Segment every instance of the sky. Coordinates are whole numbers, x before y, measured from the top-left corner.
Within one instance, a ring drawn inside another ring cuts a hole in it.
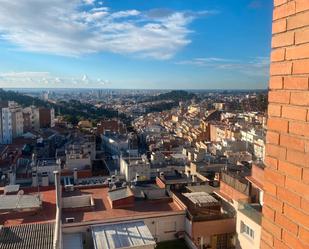
[[[153,89],[261,89],[267,87],[269,64],[271,32],[272,1],[266,0],[47,0],[0,0],[0,87],[8,88],[92,88]]]

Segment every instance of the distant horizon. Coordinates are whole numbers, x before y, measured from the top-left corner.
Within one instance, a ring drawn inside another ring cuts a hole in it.
[[[82,88],[74,87],[44,87],[14,87],[0,87],[1,88],[5,90],[14,90],[18,89],[23,90],[128,90],[126,91],[135,90],[141,90],[158,91],[162,90],[163,91],[175,91],[179,90],[188,91],[266,91],[269,89],[267,88],[257,88],[253,89],[241,88],[237,89],[231,88],[217,88],[219,89],[211,88],[170,88],[172,89],[164,88],[104,88],[86,87]]]

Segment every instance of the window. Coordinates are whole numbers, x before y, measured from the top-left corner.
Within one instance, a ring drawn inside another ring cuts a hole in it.
[[[244,234],[252,239],[254,239],[254,230],[252,229],[242,221],[241,222],[241,233]]]

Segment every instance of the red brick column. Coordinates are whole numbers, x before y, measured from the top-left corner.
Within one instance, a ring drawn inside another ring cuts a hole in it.
[[[263,210],[261,248],[309,248],[309,129],[309,12],[309,0],[274,0],[272,50],[269,89],[269,96],[268,125],[266,155],[265,162],[266,166],[265,173],[265,203]]]

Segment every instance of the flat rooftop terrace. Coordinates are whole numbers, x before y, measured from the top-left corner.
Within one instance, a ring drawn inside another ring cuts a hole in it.
[[[0,214],[0,225],[9,226],[14,226],[23,224],[36,223],[40,223],[53,222],[55,218],[56,212],[56,202],[55,189],[49,190],[41,190],[40,195],[42,203],[42,207],[38,210],[25,212],[18,212],[12,211]],[[37,189],[33,189],[29,191],[25,191],[25,194],[31,194],[33,195],[37,193]]]
[[[109,188],[102,188],[98,187],[96,188],[88,188],[76,190],[72,192],[63,192],[63,197],[77,196],[82,195],[91,195],[94,201],[94,207],[91,209],[62,210],[62,218],[63,224],[66,224],[66,218],[74,218],[74,223],[105,221],[116,219],[122,219],[146,216],[158,215],[173,212],[178,213],[184,210],[172,201],[166,200],[145,200],[135,201],[134,207],[121,209],[112,209],[108,199],[108,194]],[[41,189],[40,194],[42,201],[42,208],[35,211],[23,212],[8,212],[0,214],[0,225],[6,226],[14,226],[24,224],[54,222],[56,213],[56,198],[54,189],[47,190]],[[36,189],[31,189],[24,192],[28,194],[36,194]]]
[[[93,210],[81,211],[62,211],[62,218],[64,224],[67,218],[74,218],[74,222],[85,222],[104,221],[116,219],[129,218],[146,215],[148,216],[153,215],[161,214],[169,212],[176,212],[183,211],[178,205],[171,201],[164,201],[160,200],[156,201],[152,200],[153,201],[147,200],[135,201],[134,207],[127,208],[121,209],[112,209],[109,202],[108,197],[109,188],[93,188],[89,189],[76,190],[70,193],[65,193],[65,196],[71,196],[83,194],[89,194],[93,197],[95,205]]]

